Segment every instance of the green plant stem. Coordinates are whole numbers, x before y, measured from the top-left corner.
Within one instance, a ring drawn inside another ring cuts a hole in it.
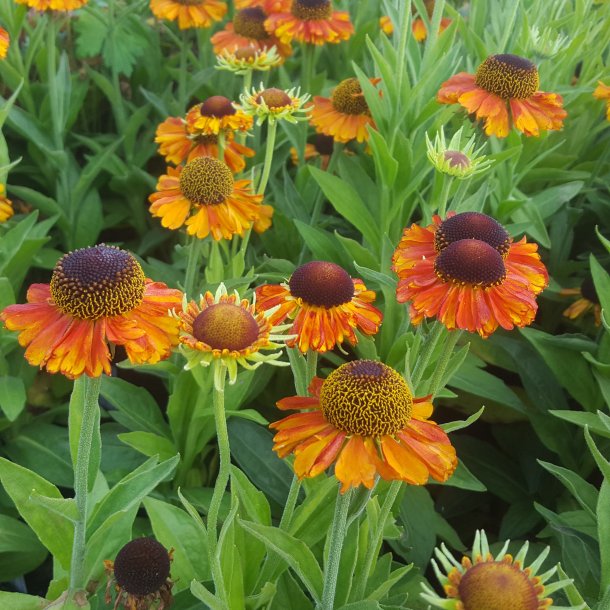
[[[213,365],[222,367],[219,384],[214,384],[213,397],[213,406],[220,460],[219,471],[215,484],[212,499],[209,507],[207,523],[208,547],[209,560],[217,595],[222,599],[225,599],[225,594],[219,555],[217,547],[218,543],[218,535],[217,528],[220,505],[230,477],[230,449],[224,402],[224,389],[226,377],[226,366],[217,360]]]
[[[437,209],[438,209],[438,215],[444,220],[446,214],[447,204],[449,193],[453,179],[451,176],[444,174],[443,177],[443,185]]]
[[[442,385],[444,375],[448,364],[458,340],[461,337],[462,331],[458,330],[449,331],[444,347],[443,351],[437,363],[431,379],[430,392],[434,398],[440,390]]]
[[[362,570],[361,577],[358,581],[355,594],[353,599],[359,600],[364,599],[366,587],[374,561],[379,552],[383,536],[384,527],[392,507],[401,488],[402,481],[392,481],[378,516],[377,525],[370,540]]]
[[[101,376],[95,377],[83,376],[74,383],[84,384],[82,416],[74,470],[74,497],[78,512],[78,519],[75,523],[70,574],[70,591],[73,593],[80,588],[84,588],[86,584],[83,580],[85,576],[84,571],[84,566],[86,546],[87,506],[88,486],[91,451],[97,421],[98,400],[101,384]],[[75,388],[74,391],[82,391],[82,388]]]
[[[61,129],[63,120],[62,115],[63,110],[59,104],[59,93],[57,87],[57,78],[56,69],[57,57],[56,48],[58,31],[56,15],[52,12],[48,17],[47,28],[46,50],[47,60],[47,77],[52,126],[53,140],[54,145],[57,150],[63,150],[63,139]]]
[[[224,162],[224,156],[226,140],[226,135],[224,130],[220,130],[217,137],[217,141],[218,153],[217,155],[218,159]]]
[[[257,191],[257,194],[264,194],[269,179],[275,144],[277,128],[277,121],[273,120],[268,121],[267,137],[263,167],[262,172]]]
[[[445,330],[444,325],[439,322],[435,322],[432,328],[426,338],[423,347],[418,356],[411,378],[412,390],[417,393],[417,388],[429,363],[430,359],[439,340]]]
[[[196,236],[192,236],[190,244],[188,245],[189,251],[188,255],[184,287],[187,298],[193,298],[195,297],[194,293],[198,278],[198,266],[201,247],[201,242]]]
[[[311,93],[315,60],[315,51],[316,53],[315,45],[303,43],[302,46],[302,74],[301,81],[303,88],[306,93]]]
[[[181,33],[180,56],[180,62],[178,98],[181,111],[185,111],[188,102],[187,95],[187,80],[188,72],[187,74],[188,51],[189,46],[188,41],[188,30],[182,30]]]
[[[318,352],[310,349],[307,353],[306,358],[306,386],[302,395],[305,396],[307,395],[309,386],[312,380],[315,376],[317,371],[318,356]]]
[[[337,498],[332,526],[331,527],[328,557],[324,573],[324,580],[321,604],[319,607],[322,610],[333,610],[338,575],[342,549],[347,528],[347,517],[352,494],[351,487],[345,494],[341,494],[340,490],[338,490]]]

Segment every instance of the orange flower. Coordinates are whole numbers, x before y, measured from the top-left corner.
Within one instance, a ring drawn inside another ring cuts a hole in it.
[[[366,289],[364,283],[358,279],[352,279],[344,269],[334,263],[322,261],[313,261],[298,267],[287,282],[280,285],[264,285],[256,289],[256,305],[258,310],[266,310],[277,307],[270,317],[272,324],[280,323],[288,317],[294,320],[289,333],[297,336],[286,344],[293,348],[296,344],[303,354],[310,349],[319,352],[326,352],[347,339],[352,345],[357,342],[355,328],[368,335],[377,334],[382,318],[381,312],[370,304],[375,300],[375,293]]]
[[[197,157],[182,167],[168,169],[168,174],[161,176],[157,185],[157,191],[149,197],[151,204],[149,210],[153,216],[160,217],[162,226],[172,229],[177,229],[186,224],[188,233],[202,239],[210,233],[215,240],[230,239],[234,234],[243,235],[244,231],[252,227],[259,233],[268,228],[273,211],[272,206],[261,205],[263,195],[255,195],[250,190],[250,180],[235,180],[229,167],[223,162],[211,157]]]
[[[240,109],[236,108],[232,101],[223,96],[212,96],[203,102],[192,107],[187,113],[186,120],[188,124],[188,128],[193,131],[198,131],[204,134],[211,134],[218,135],[221,130],[226,131],[234,130],[247,131],[253,126],[253,120],[251,116],[247,115]]]
[[[78,9],[87,4],[88,0],[15,0],[19,4],[25,4],[29,7],[41,11],[48,10],[69,11]]]
[[[218,157],[218,136],[213,134],[209,135],[190,129],[186,120],[178,117],[169,117],[157,127],[155,140],[159,145],[159,154],[163,155],[166,161],[177,165],[183,162],[192,160],[197,157],[203,156]],[[255,156],[255,151],[234,141],[234,135],[228,131],[225,138],[224,160],[233,173],[240,173],[245,167],[245,161],[243,157],[251,157]]]
[[[14,211],[12,205],[12,201],[5,196],[5,186],[2,184],[0,184],[0,223],[4,223],[14,215]]]
[[[311,143],[306,143],[304,154],[304,161],[320,158],[321,160],[321,169],[326,170],[333,152],[334,144],[334,140],[331,136],[327,136],[322,134],[317,134]],[[294,165],[299,165],[299,160],[297,148],[291,147],[290,152],[291,160]]]
[[[592,311],[596,326],[601,326],[601,304],[590,273],[582,282],[580,288],[574,288],[562,289],[559,294],[563,296],[578,296],[579,298],[572,303],[569,307],[564,310],[563,315],[569,319],[574,320]]]
[[[393,257],[393,268],[398,275],[397,298],[400,303],[410,301],[411,323],[418,324],[426,317],[437,317],[450,331],[459,328],[478,333],[485,339],[500,326],[508,330],[516,326],[523,327],[533,322],[537,309],[536,296],[548,285],[548,274],[537,252],[537,244],[526,243],[525,237],[515,244],[502,225],[487,215],[473,212],[450,215],[443,223],[437,215],[433,217],[434,222],[424,229],[415,224],[406,229]]]
[[[595,90],[593,94],[596,99],[601,99],[606,100],[606,116],[608,121],[610,121],[610,86],[605,85],[602,81],[598,81],[598,86]]]
[[[414,399],[405,381],[399,373],[383,363],[370,360],[356,360],[342,365],[331,373],[325,380],[315,377],[309,388],[310,397],[291,397],[278,401],[277,406],[282,410],[301,410],[298,414],[291,415],[269,426],[278,431],[274,438],[274,449],[282,459],[291,453],[295,454],[294,469],[299,479],[316,476],[335,463],[335,475],[342,484],[341,492],[345,493],[350,487],[362,485],[371,490],[377,475],[386,480],[400,480],[410,484],[424,485],[430,477],[441,482],[447,481],[457,466],[456,452],[444,431],[434,422],[428,420],[433,411],[432,403],[425,399]]]
[[[10,37],[8,32],[4,28],[0,27],[0,59],[4,59],[7,55],[8,50],[10,42]]]
[[[423,42],[427,37],[427,28],[425,22],[420,18],[415,18],[412,23],[412,30],[414,38],[418,42]],[[451,23],[451,19],[447,18],[442,18],[439,27],[439,33],[443,32]]]
[[[389,36],[393,34],[394,30],[394,26],[389,16],[384,15],[379,18],[379,25],[381,29],[385,34]]]
[[[315,127],[317,132],[333,137],[336,142],[346,142],[355,139],[359,142],[367,141],[369,136],[367,126],[375,128],[375,124],[357,78],[348,78],[335,87],[330,98],[315,96],[311,106],[310,124]],[[373,84],[378,83],[380,79],[370,79]]]
[[[293,0],[290,11],[270,14],[265,24],[267,31],[275,36],[283,43],[290,43],[293,39],[308,44],[322,45],[326,43],[339,43],[350,38],[354,30],[350,20],[349,13],[345,11],[333,11],[331,0]]]
[[[211,39],[214,53],[218,55],[224,51],[233,52],[240,49],[252,49],[256,52],[265,51],[275,46],[279,55],[283,57],[289,56],[292,52],[290,44],[283,43],[267,32],[264,25],[268,15],[259,7],[241,9],[234,17],[233,21],[226,24],[224,29],[214,34]]]
[[[561,129],[567,113],[562,106],[563,100],[560,94],[538,91],[539,78],[536,66],[528,60],[512,54],[502,54],[488,57],[478,68],[476,74],[461,72],[443,83],[437,95],[438,102],[445,104],[459,103],[470,113],[475,113],[478,119],[485,119],[485,133],[502,138],[507,136],[510,128],[509,109],[512,119],[512,124],[527,136],[538,136],[541,131]]]
[[[70,378],[76,378],[84,373],[92,377],[111,373],[111,355],[107,345],[123,345],[132,363],[155,363],[168,357],[172,347],[178,343],[178,322],[168,315],[168,310],[180,305],[182,293],[145,277],[140,264],[130,253],[116,247],[101,245],[75,250],[59,259],[53,271],[50,284],[31,284],[27,294],[28,303],[8,306],[0,313],[0,317],[7,329],[20,331],[19,343],[26,348],[25,357],[30,364],[45,367],[49,373],[59,372]]]
[[[235,0],[235,4],[236,10],[253,7],[260,7],[268,14],[279,12],[285,12],[290,11],[292,0]]]
[[[171,21],[178,21],[178,25],[180,29],[198,28],[208,28],[215,22],[222,20],[227,11],[227,6],[225,2],[220,0],[150,0],[150,6],[151,10],[157,19],[165,19]]]

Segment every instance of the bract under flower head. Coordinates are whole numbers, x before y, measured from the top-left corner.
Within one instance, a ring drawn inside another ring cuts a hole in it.
[[[272,121],[283,120],[293,123],[308,119],[304,114],[308,111],[303,107],[309,98],[309,94],[300,95],[300,88],[296,89],[284,90],[273,88],[267,89],[261,84],[258,90],[253,88],[251,92],[246,92],[240,95],[243,112],[253,117],[257,117],[257,124],[260,125],[266,120]]]
[[[284,59],[277,52],[275,45],[270,48],[262,51],[253,46],[249,46],[232,51],[224,50],[217,56],[217,69],[230,71],[238,74],[243,75],[252,70],[259,71],[267,71],[281,64]]]

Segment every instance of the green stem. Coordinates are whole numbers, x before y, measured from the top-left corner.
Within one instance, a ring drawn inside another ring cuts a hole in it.
[[[193,236],[191,242],[188,246],[189,250],[186,271],[184,287],[187,298],[193,298],[195,297],[194,293],[198,278],[198,266],[201,247],[201,241],[195,236]]]
[[[98,421],[98,400],[101,384],[101,376],[93,377],[83,376],[74,383],[77,384],[84,384],[84,393],[82,387],[75,387],[74,392],[82,392],[83,396],[82,416],[74,470],[74,497],[78,512],[78,519],[75,523],[70,575],[70,589],[72,593],[86,586],[84,569],[86,545],[87,510],[87,501],[91,451],[95,433],[95,428]]]
[[[275,144],[277,128],[277,121],[269,119],[268,123],[267,138],[265,151],[265,155],[262,172],[257,191],[257,194],[264,194],[269,178],[273,156]]]
[[[438,215],[443,219],[445,218],[448,198],[450,189],[453,179],[453,178],[447,175],[443,175],[443,185],[437,209],[438,209]]]
[[[463,332],[459,330],[452,330],[454,331],[449,331],[442,354],[436,364],[434,372],[431,379],[430,392],[434,398],[442,387],[443,380],[447,366],[452,355],[456,344]]]
[[[413,392],[417,393],[417,388],[429,363],[431,356],[441,336],[445,330],[444,325],[436,321],[427,336],[422,349],[415,364],[411,379],[412,388]]]
[[[224,389],[226,377],[226,366],[217,360],[213,365],[222,367],[219,377],[219,382],[214,384],[213,397],[213,405],[220,459],[219,472],[215,484],[212,498],[209,508],[207,525],[209,561],[217,594],[221,599],[225,599],[225,594],[219,555],[217,547],[218,543],[218,535],[217,528],[220,505],[230,477],[230,449],[224,402]],[[217,376],[215,372],[215,380]]]
[[[364,565],[353,599],[360,600],[364,599],[366,587],[374,561],[378,554],[382,542],[384,527],[392,507],[401,488],[402,481],[396,480],[391,483],[378,517],[377,524],[372,537],[371,537],[365,558]]]
[[[224,162],[224,156],[226,140],[226,135],[224,130],[220,130],[217,137],[217,143],[218,153],[217,155],[218,159]]]
[[[302,395],[306,396],[308,392],[307,391],[312,380],[315,376],[317,371],[318,356],[318,352],[310,349],[307,353],[306,358],[306,385],[305,390]]]
[[[53,140],[56,150],[62,150],[63,146],[62,127],[63,119],[59,101],[60,97],[57,87],[57,80],[56,69],[57,57],[56,48],[58,31],[57,24],[57,17],[52,13],[48,19],[46,44],[47,64],[47,77],[53,136]]]
[[[303,43],[302,46],[302,55],[303,59],[302,66],[302,75],[301,80],[303,88],[306,93],[312,93],[311,89],[312,87],[313,76],[315,61],[315,45]]]
[[[179,101],[181,111],[185,111],[188,102],[187,95],[187,78],[188,74],[187,72],[188,50],[189,46],[188,41],[188,30],[182,30],[181,34],[180,55],[180,62],[178,99]]]
[[[333,610],[338,575],[343,544],[345,538],[347,527],[347,517],[352,494],[351,487],[345,494],[341,494],[340,490],[338,490],[337,499],[333,521],[331,528],[328,557],[324,573],[324,582],[321,603],[319,607],[322,610]]]

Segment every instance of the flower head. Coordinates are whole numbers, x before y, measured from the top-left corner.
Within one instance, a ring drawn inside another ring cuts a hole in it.
[[[428,585],[424,584],[422,598],[433,606],[447,610],[551,610],[555,609],[576,610],[576,606],[556,606],[549,596],[568,585],[571,580],[548,582],[557,571],[555,567],[541,574],[538,573],[549,552],[549,546],[526,568],[525,561],[529,546],[526,541],[515,557],[507,553],[509,540],[495,557],[491,554],[485,531],[476,531],[471,557],[464,556],[460,564],[443,544],[440,549],[435,549],[436,560],[431,560],[437,577],[445,591],[447,597],[441,597]]]
[[[15,0],[19,4],[25,4],[30,8],[41,11],[45,10],[62,11],[69,11],[78,9],[87,4],[88,0]]]
[[[276,88],[266,88],[261,84],[257,91],[254,87],[250,93],[246,92],[240,96],[243,111],[252,117],[256,116],[258,125],[262,124],[266,119],[270,121],[285,120],[292,123],[307,119],[304,115],[307,111],[304,107],[305,102],[309,99],[309,94],[300,95],[300,89],[283,90]]]
[[[157,19],[165,19],[169,21],[178,21],[178,25],[180,29],[200,28],[209,28],[215,22],[221,21],[227,11],[227,4],[221,0],[150,0],[150,6],[151,10]]]
[[[456,454],[447,436],[437,424],[428,420],[432,412],[432,404],[424,399],[414,399],[403,377],[396,371],[383,363],[370,360],[356,360],[340,366],[325,379],[314,378],[309,389],[310,397],[291,397],[278,401],[277,406],[283,410],[302,410],[299,414],[289,416],[270,425],[276,430],[274,450],[282,457],[295,453],[294,470],[299,478],[317,476],[335,462],[335,475],[342,484],[342,491],[361,485],[372,489],[376,474],[387,480],[401,480],[411,484],[422,485],[431,477],[439,481],[446,481],[457,466]]]
[[[579,297],[569,307],[564,310],[563,315],[569,319],[574,320],[592,311],[596,326],[601,326],[601,304],[590,272],[582,282],[579,288],[562,289],[559,293],[563,296],[575,296]]]
[[[206,99],[205,101],[192,107],[187,113],[186,120],[190,129],[194,130],[206,135],[218,135],[221,131],[225,132],[234,131],[248,131],[252,126],[253,122],[252,117],[246,114],[229,99],[223,96],[217,95]]]
[[[393,268],[398,275],[397,298],[400,303],[410,301],[411,323],[418,324],[426,317],[436,317],[450,330],[458,328],[478,333],[485,338],[494,332],[498,326],[507,329],[526,326],[533,321],[537,310],[536,296],[548,285],[548,274],[537,252],[537,244],[526,243],[525,237],[516,244],[502,225],[487,215],[476,212],[467,212],[459,214],[450,214],[444,222],[436,215],[432,224],[424,228],[415,224],[406,229],[393,257]]]
[[[236,9],[240,9],[254,7],[260,7],[268,14],[290,11],[292,0],[235,0],[235,5]]]
[[[354,30],[350,20],[349,13],[345,11],[334,11],[330,0],[293,0],[289,12],[271,13],[265,23],[266,30],[275,36],[283,43],[289,43],[294,40],[308,44],[322,45],[326,43],[339,43],[350,38]]]
[[[596,99],[605,100],[606,102],[606,116],[608,121],[610,121],[610,86],[606,85],[601,81],[598,82],[598,87],[594,90],[593,95]]]
[[[84,373],[92,377],[111,372],[111,355],[107,345],[123,345],[132,363],[154,363],[169,356],[171,347],[178,343],[178,323],[168,315],[168,311],[180,303],[182,293],[146,278],[138,261],[128,252],[115,247],[102,245],[76,250],[63,256],[55,265],[50,284],[32,284],[27,293],[28,303],[8,306],[0,314],[0,318],[8,329],[20,331],[19,343],[26,348],[25,356],[30,364],[45,367],[51,373],[59,372],[70,378],[76,378]]]
[[[217,56],[217,69],[230,71],[236,74],[243,75],[253,70],[260,71],[267,71],[279,65],[283,62],[283,58],[279,56],[274,45],[268,50],[260,50],[255,46],[252,45],[232,51],[224,50]]]
[[[210,291],[201,297],[198,305],[195,301],[188,302],[184,299],[182,310],[177,315],[179,319],[182,332],[180,339],[181,349],[187,360],[186,370],[199,365],[208,366],[215,361],[220,361],[227,367],[230,383],[235,383],[237,376],[237,364],[252,371],[264,363],[286,366],[285,362],[278,361],[282,351],[264,354],[260,350],[278,350],[284,346],[277,341],[285,341],[286,335],[278,334],[287,327],[273,326],[269,314],[255,311],[255,305],[244,299],[240,299],[238,292],[228,295],[225,286],[221,283],[214,296]]]
[[[334,140],[331,136],[327,136],[323,134],[317,134],[311,142],[306,143],[304,154],[304,160],[307,161],[314,159],[320,158],[322,162],[320,167],[324,170],[327,168],[334,148]],[[299,158],[297,149],[292,146],[290,150],[291,160],[295,166],[299,164]]]
[[[10,37],[8,32],[4,28],[0,27],[0,59],[6,58],[8,50],[10,43]]]
[[[287,317],[294,320],[290,332],[297,336],[287,344],[292,347],[296,345],[305,354],[309,349],[320,352],[329,351],[346,339],[354,345],[357,341],[355,328],[368,335],[377,334],[382,318],[381,312],[370,304],[375,300],[375,293],[366,289],[361,280],[351,278],[343,268],[336,264],[324,261],[312,261],[297,268],[288,282],[278,285],[265,285],[256,289],[257,301],[257,308],[261,310],[273,310],[270,318],[273,323],[283,322]]]
[[[443,83],[436,98],[440,103],[447,104],[459,103],[470,113],[475,113],[478,119],[485,119],[485,134],[506,137],[510,129],[509,109],[513,125],[527,136],[538,136],[541,131],[561,129],[566,113],[562,106],[563,100],[559,94],[538,91],[539,81],[538,70],[534,64],[525,58],[509,54],[502,54],[489,56],[478,68],[475,75],[461,72]]]
[[[233,174],[227,164],[212,157],[197,157],[185,165],[175,168],[168,167],[167,174],[161,176],[157,185],[157,191],[149,197],[151,215],[162,218],[161,225],[167,228],[177,229],[186,224],[188,233],[202,239],[211,234],[215,240],[230,239],[234,234],[243,235],[244,231],[254,226],[255,231],[268,229],[273,211],[270,206],[261,205],[262,195],[254,195],[250,189],[250,180],[234,180]]]
[[[13,211],[12,201],[6,197],[5,192],[5,186],[2,184],[0,184],[0,223],[4,223],[14,215],[14,209]]]
[[[317,132],[333,137],[338,142],[346,142],[355,139],[359,142],[367,141],[369,137],[367,127],[376,128],[358,78],[349,78],[340,82],[333,91],[330,98],[315,96],[313,100],[310,121],[311,125],[315,127]],[[370,79],[373,84],[378,83],[380,79]]]
[[[160,602],[159,609],[169,608],[172,602],[171,590],[173,583],[170,578],[170,565],[172,557],[172,551],[168,552],[155,538],[143,537],[131,541],[121,548],[114,561],[105,560],[104,562],[108,578],[108,583],[106,591],[106,603],[110,604],[112,600],[110,592],[113,584],[117,594],[115,609],[121,605],[127,610],[148,610],[156,602]]]
[[[484,156],[477,156],[484,146],[475,151],[475,135],[470,138],[465,145],[461,145],[462,127],[454,135],[447,146],[443,129],[437,132],[433,144],[426,133],[427,154],[428,158],[438,171],[461,179],[468,178],[484,171],[493,163]]]

